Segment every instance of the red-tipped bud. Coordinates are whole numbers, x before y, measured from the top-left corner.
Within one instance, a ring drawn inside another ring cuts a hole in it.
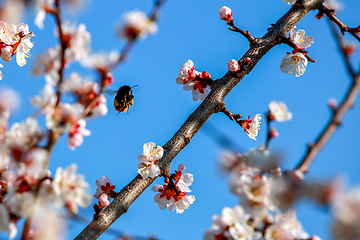
[[[223,7],[219,9],[219,14],[221,19],[227,21],[225,22],[229,23],[233,20],[232,15],[233,13],[231,9],[225,6],[223,6]]]
[[[271,138],[276,137],[280,136],[279,135],[279,132],[277,131],[275,127],[271,129],[270,132],[270,136]]]

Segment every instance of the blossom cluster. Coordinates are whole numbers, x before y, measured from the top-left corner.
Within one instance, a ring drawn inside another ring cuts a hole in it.
[[[35,118],[31,117],[20,123],[15,123],[8,127],[8,119],[12,110],[17,107],[18,103],[17,95],[8,90],[0,92],[0,200],[0,210],[1,214],[0,229],[9,232],[11,240],[17,235],[17,222],[22,218],[32,217],[36,208],[37,211],[42,208],[47,209],[48,207],[57,208],[65,208],[74,213],[78,213],[78,207],[87,207],[91,200],[91,196],[88,192],[89,188],[89,184],[84,180],[84,176],[77,174],[77,166],[74,164],[64,169],[59,167],[53,177],[47,167],[49,162],[50,154],[46,147],[41,147],[39,143],[43,138],[45,133],[39,126],[38,122]]]
[[[96,185],[97,187],[96,192],[93,196],[97,199],[98,199],[98,204],[95,204],[94,207],[96,211],[102,210],[103,208],[107,207],[110,203],[110,199],[112,196],[116,187],[112,183],[108,177],[104,176],[97,180],[96,181]]]
[[[250,152],[243,154],[228,153],[221,158],[223,169],[230,172],[229,184],[231,192],[238,196],[240,200],[239,204],[233,208],[225,207],[220,215],[213,216],[213,222],[210,228],[205,235],[205,239],[250,239],[274,240],[281,239],[321,239],[316,236],[311,237],[303,229],[296,217],[295,211],[289,208],[282,208],[285,204],[286,199],[300,199],[300,193],[292,198],[289,194],[295,192],[295,190],[301,191],[309,197],[315,198],[320,201],[326,195],[324,186],[309,184],[303,186],[299,185],[295,188],[297,181],[287,175],[281,176],[281,170],[276,166],[276,162],[269,156],[269,151],[261,148],[249,150]]]
[[[200,100],[204,100],[205,98],[208,94],[210,89],[210,85],[213,81],[210,74],[209,73],[205,71],[201,73],[195,70],[195,66],[191,60],[189,60],[184,64],[183,64],[178,75],[178,78],[176,79],[176,83],[181,84],[183,84],[183,89],[186,91],[192,91],[193,100],[195,101]]]
[[[171,177],[171,179],[167,179],[164,185],[157,185],[153,186],[151,190],[158,193],[155,196],[153,201],[157,203],[161,210],[167,208],[171,211],[176,210],[177,213],[183,213],[185,209],[187,209],[195,201],[195,197],[192,195],[188,195],[188,192],[192,192],[189,188],[193,181],[193,175],[189,173],[183,173],[186,167],[182,164],[180,164],[175,172]]]
[[[90,203],[91,196],[88,192],[89,184],[85,181],[83,176],[76,173],[78,167],[74,164],[64,169],[60,167],[56,170],[54,177],[51,177],[51,173],[47,168],[49,157],[49,151],[38,146],[38,142],[42,138],[43,134],[37,122],[34,118],[29,117],[23,122],[13,124],[8,130],[0,131],[0,169],[1,194],[0,208],[2,219],[0,229],[4,230],[9,232],[11,240],[16,236],[17,230],[16,225],[19,219],[32,216],[35,208],[50,206],[56,208],[66,207],[70,211],[74,213],[78,213],[78,206],[85,207]]]
[[[314,43],[313,38],[305,35],[305,31],[301,29],[300,28],[297,32],[296,30],[296,26],[294,26],[290,31],[289,38],[294,44],[296,48],[297,49],[294,49],[292,53],[288,53],[283,59],[281,63],[280,68],[283,73],[287,73],[294,74],[294,76],[298,77],[302,75],[303,75],[306,70],[306,69],[308,62],[307,56],[302,52],[301,51],[309,47]]]
[[[11,57],[16,54],[16,60],[17,64],[21,67],[25,65],[27,61],[26,58],[30,57],[30,49],[32,49],[34,45],[30,40],[31,37],[36,36],[31,32],[29,32],[29,28],[27,24],[23,23],[16,25],[7,23],[3,21],[0,21],[0,55],[3,60],[8,62],[11,61]],[[0,80],[4,77],[0,70]],[[2,64],[0,64],[0,68],[4,68]]]

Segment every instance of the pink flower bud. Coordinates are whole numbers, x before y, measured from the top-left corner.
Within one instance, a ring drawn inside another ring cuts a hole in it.
[[[99,205],[100,209],[102,209],[106,207],[110,204],[109,198],[107,194],[102,194],[101,196],[100,194],[99,201]]]
[[[231,9],[225,6],[223,6],[223,7],[219,9],[219,14],[221,19],[227,21],[228,23],[233,20],[232,15],[233,13]]]
[[[331,107],[329,108],[336,109],[338,105],[338,104],[336,99],[335,99],[332,98],[328,100],[328,105]]]
[[[277,128],[272,128],[270,132],[270,136],[273,137],[278,137],[279,136],[279,132],[275,129]]]
[[[234,59],[232,59],[227,63],[228,69],[232,72],[236,72],[240,70],[240,67],[238,61]]]

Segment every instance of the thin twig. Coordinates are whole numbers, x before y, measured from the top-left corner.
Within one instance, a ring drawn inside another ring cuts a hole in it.
[[[227,24],[232,27],[229,27],[229,30],[240,33],[241,34],[249,41],[250,45],[251,46],[255,44],[256,42],[255,38],[246,30],[247,31],[244,31],[241,29],[235,26],[233,20],[232,20]]]
[[[337,109],[332,109],[333,114],[331,119],[323,131],[317,139],[314,144],[309,145],[307,153],[297,166],[296,169],[303,173],[307,172],[310,165],[316,156],[340,125],[343,117],[345,114],[353,105],[360,88],[360,72],[356,75],[350,63],[349,56],[341,50],[341,38],[334,27],[330,24],[332,30],[342,54],[344,59],[345,64],[349,73],[353,77],[353,81],[345,96],[345,98]]]
[[[320,16],[322,13],[324,14],[339,27],[342,34],[343,36],[345,32],[348,32],[353,36],[360,42],[360,37],[357,33],[358,28],[351,28],[346,25],[336,17],[336,15],[333,10],[327,8],[323,5],[321,5],[321,7],[319,8],[319,12]]]

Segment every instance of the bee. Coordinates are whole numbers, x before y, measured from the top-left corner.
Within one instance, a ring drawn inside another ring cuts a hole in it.
[[[130,105],[134,105],[134,100],[133,102],[134,97],[132,94],[132,88],[133,88],[139,85],[136,85],[132,87],[125,85],[119,88],[117,92],[116,90],[116,95],[114,99],[114,106],[115,110],[119,113],[123,112],[127,112],[129,115],[129,109]]]

